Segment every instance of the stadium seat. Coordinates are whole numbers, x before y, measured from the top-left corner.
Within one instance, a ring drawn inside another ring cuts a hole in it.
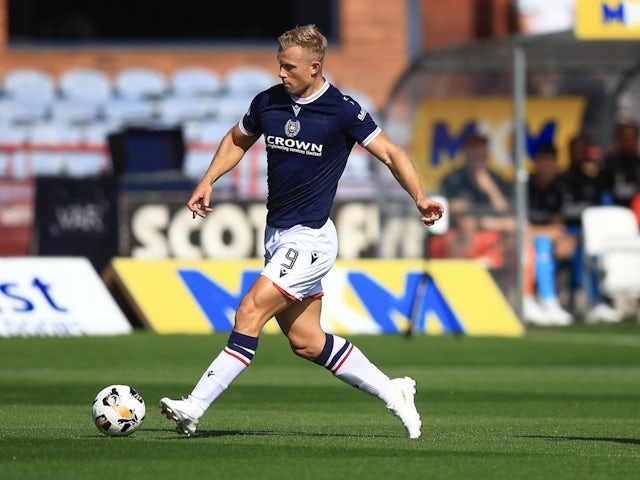
[[[3,90],[6,97],[17,99],[24,99],[35,102],[48,103],[55,97],[55,83],[52,77],[46,72],[35,69],[14,69],[9,71],[4,75],[3,84]]]
[[[348,159],[344,173],[342,178],[346,180],[364,180],[373,179],[373,173],[371,169],[370,154],[364,149],[356,146],[352,151]]]
[[[89,123],[98,119],[101,113],[99,105],[97,103],[78,98],[58,98],[52,102],[50,113],[52,119],[57,122],[65,122],[71,124],[80,124]]]
[[[24,153],[14,149],[24,142],[25,138],[25,132],[23,128],[0,123],[0,177],[8,178],[21,178],[25,177],[24,162]],[[3,108],[0,105],[0,110]]]
[[[150,101],[139,98],[112,98],[105,104],[104,111],[104,115],[107,120],[116,123],[124,124],[129,122],[146,123],[153,121],[155,114],[154,106]]]
[[[69,69],[62,73],[58,80],[58,88],[61,98],[79,100],[88,103],[93,103],[102,106],[107,102],[112,93],[111,86],[108,76],[101,70],[89,68]]]
[[[249,109],[252,98],[251,95],[235,93],[237,94],[228,94],[219,98],[216,104],[216,117],[221,120],[226,121],[239,122]]]
[[[227,120],[222,120],[218,119],[218,120],[208,122],[204,122],[199,125],[198,141],[206,143],[219,143],[229,130],[234,126],[235,122]]]
[[[227,93],[236,96],[240,95],[252,97],[261,91],[266,89],[280,82],[277,77],[269,71],[259,67],[243,66],[229,70],[224,77],[223,82]]]
[[[31,99],[27,98],[0,98],[0,123],[11,124],[25,124],[37,122],[45,119],[49,114],[50,103],[41,99],[35,98]]]
[[[214,100],[194,97],[169,96],[159,100],[158,107],[159,118],[164,122],[169,123],[181,124],[188,120],[203,120],[211,116],[214,109],[213,104]]]
[[[65,171],[67,162],[67,153],[64,152],[42,149],[38,147],[50,146],[54,148],[67,143],[77,143],[78,137],[74,130],[55,123],[45,122],[30,127],[27,131],[27,143],[38,148],[27,155],[30,159],[33,173],[36,176],[54,176],[62,174]]]
[[[63,123],[48,122],[35,125],[28,130],[28,142],[37,148],[29,156],[34,176],[64,176],[83,177],[97,175],[105,169],[105,153],[76,150],[76,148],[81,147],[82,141],[79,130],[72,128]],[[59,150],[60,147],[70,146],[70,150]],[[49,151],[46,147],[53,147]]]
[[[200,179],[208,167],[220,141],[233,125],[234,122],[213,120],[208,122],[189,121],[184,124],[183,129],[184,138],[187,143],[183,173],[186,177],[198,180]],[[231,189],[231,175],[227,174],[220,179],[216,184],[217,188],[222,189]]]
[[[114,84],[117,95],[124,98],[143,99],[160,98],[167,90],[167,83],[163,75],[158,71],[150,68],[133,67],[123,69],[116,74]]]
[[[78,130],[80,133],[80,138],[82,142],[91,145],[107,145],[109,133],[110,134],[119,130],[121,126],[120,122],[116,121],[109,121],[105,120],[90,123],[90,124],[79,127]]]
[[[638,234],[638,225],[632,210],[627,207],[611,205],[612,206],[592,206],[587,208],[582,212],[581,217],[584,240],[584,249],[586,254],[592,256],[599,256],[605,248],[608,242],[613,238],[634,236]]]
[[[608,274],[606,268],[616,268],[621,257],[621,251],[628,255],[629,266],[637,260],[633,248],[619,248],[615,245],[625,245],[627,241],[634,242],[639,233],[639,229],[634,212],[628,207],[610,205],[612,206],[592,206],[585,209],[581,215],[583,234],[585,275],[589,278],[595,271],[606,278]],[[610,275],[606,285],[610,292],[618,280],[618,272],[614,272],[614,281]],[[592,307],[597,299],[588,298],[588,302]],[[628,270],[637,277],[638,270]],[[605,283],[601,283],[600,287],[605,288]],[[604,261],[603,256],[609,258]]]
[[[620,296],[632,297],[636,299],[640,298],[640,236],[639,234],[622,237],[613,238],[608,241],[601,254],[600,265],[604,275],[602,281],[602,292],[606,295],[614,298]]]
[[[175,70],[170,77],[170,85],[173,95],[183,97],[191,97],[214,96],[218,95],[221,91],[222,87],[222,82],[218,74],[208,69],[197,67],[186,67]]]

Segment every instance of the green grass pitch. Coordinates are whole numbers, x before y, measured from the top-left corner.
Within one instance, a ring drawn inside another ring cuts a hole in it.
[[[333,479],[530,479],[640,479],[640,324],[626,324],[613,327],[578,327],[531,331],[523,338],[356,336],[348,337],[390,376],[411,375],[418,381],[417,405],[424,419],[423,439],[408,440],[399,421],[387,413],[381,402],[333,378],[326,370],[291,355],[285,337],[265,334],[252,365],[203,417],[197,437],[182,438],[156,408],[159,397],[186,395],[212,359],[225,344],[227,335],[197,336],[163,336],[141,331],[122,337],[0,339],[0,480],[56,479]],[[141,429],[130,437],[114,438],[101,435],[90,420],[91,401],[100,389],[115,382],[134,385],[147,401],[147,417]]]

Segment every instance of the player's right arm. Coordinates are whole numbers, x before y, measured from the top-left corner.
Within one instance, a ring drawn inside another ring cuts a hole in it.
[[[187,203],[188,208],[192,211],[194,216],[206,217],[206,213],[212,211],[210,204],[213,187],[213,183],[226,173],[235,167],[240,161],[246,152],[257,140],[259,136],[247,136],[241,130],[237,123],[223,138],[206,172],[194,191]]]

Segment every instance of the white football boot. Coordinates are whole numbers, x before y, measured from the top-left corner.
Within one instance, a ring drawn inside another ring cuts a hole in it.
[[[412,439],[420,438],[422,434],[421,429],[422,423],[420,415],[416,409],[414,399],[416,392],[416,381],[409,377],[394,378],[390,381],[398,388],[398,394],[395,401],[387,405],[387,410],[401,420],[406,429],[408,437]]]
[[[199,417],[197,408],[193,405],[191,401],[187,399],[178,400],[174,400],[164,397],[160,401],[159,406],[160,410],[167,418],[176,422],[176,431],[189,437],[195,433],[199,422]]]

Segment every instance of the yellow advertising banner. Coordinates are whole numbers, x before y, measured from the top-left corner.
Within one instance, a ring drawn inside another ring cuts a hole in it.
[[[576,0],[575,32],[576,38],[588,40],[599,40],[634,39],[640,38],[640,0],[616,0]]]
[[[518,336],[523,334],[524,329],[487,270],[478,263],[470,260],[430,260],[422,270],[422,261],[408,260],[364,260],[344,261],[338,260],[323,282],[324,293],[321,323],[326,331],[339,334],[396,334],[406,332],[412,323],[414,331],[435,334]],[[145,326],[159,333],[206,333],[232,330],[234,316],[240,300],[260,273],[263,262],[259,260],[139,260],[128,258],[113,259],[106,282],[123,297]],[[266,333],[280,332],[277,325],[272,319],[265,328]]]
[[[485,97],[477,98],[423,99],[417,108],[409,150],[419,172],[425,188],[430,192],[437,191],[441,181],[446,175],[463,164],[462,144],[464,137],[471,132],[483,133],[489,138],[490,167],[508,180],[512,180],[514,172],[513,147],[513,132],[514,128],[512,99],[508,97]],[[571,137],[579,133],[585,108],[585,98],[564,96],[549,98],[529,98],[526,103],[526,121],[525,130],[527,151],[529,160],[540,143],[552,143],[558,148],[560,165],[564,169],[568,164],[568,144]]]

